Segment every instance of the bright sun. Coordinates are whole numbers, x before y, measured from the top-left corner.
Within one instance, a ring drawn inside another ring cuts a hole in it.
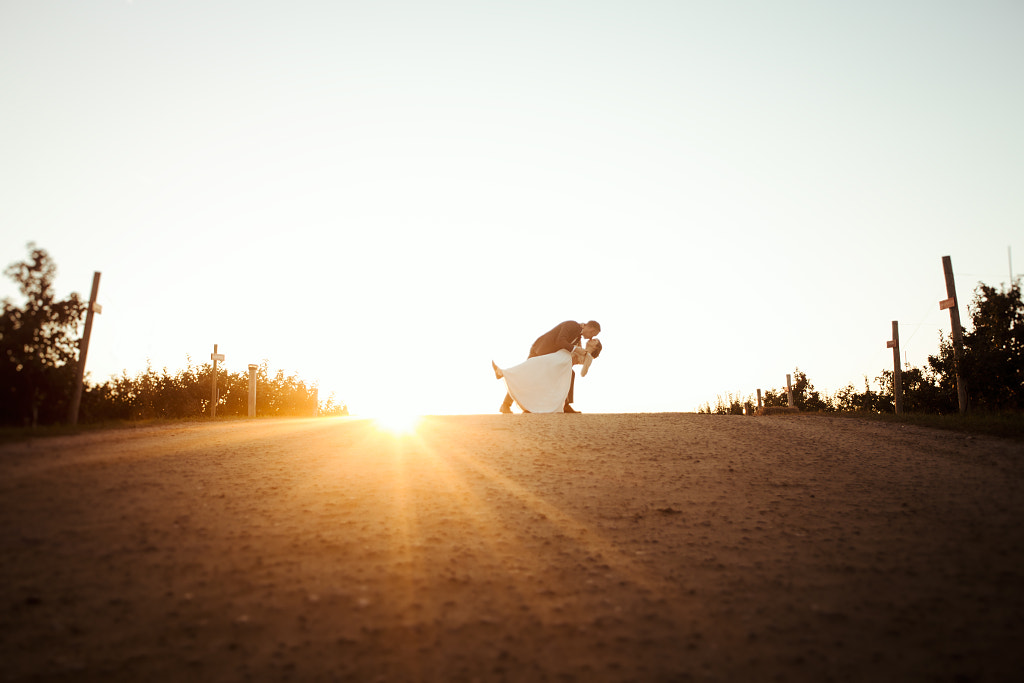
[[[375,424],[381,429],[389,432],[393,434],[408,434],[414,432],[422,419],[421,415],[410,412],[401,412],[397,411],[377,415],[374,419]]]

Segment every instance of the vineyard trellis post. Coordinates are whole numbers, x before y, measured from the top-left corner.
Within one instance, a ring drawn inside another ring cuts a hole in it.
[[[258,365],[254,364],[248,364],[249,374],[248,412],[248,417],[255,417],[256,401],[256,376]]]
[[[892,339],[887,342],[887,348],[892,348],[894,362],[893,384],[894,406],[895,412],[898,416],[903,413],[903,401],[902,374],[900,362],[899,334],[898,325],[898,321],[892,321]]]
[[[219,398],[217,388],[217,365],[219,361],[225,361],[225,355],[217,353],[218,345],[214,344],[211,356],[212,364],[211,402],[211,418],[216,418],[216,409]]]
[[[79,355],[76,380],[73,391],[72,399],[69,409],[68,422],[73,426],[77,424],[84,381],[85,367],[94,315],[102,312],[102,306],[97,301],[101,273],[97,271],[94,274],[84,330],[79,346]]]
[[[951,322],[951,332],[955,370],[955,377],[957,389],[959,412],[963,415],[967,410],[967,392],[961,372],[962,360],[962,330],[956,293],[953,271],[950,256],[943,256],[942,260],[946,286],[947,298],[940,302],[940,310],[949,310]]]

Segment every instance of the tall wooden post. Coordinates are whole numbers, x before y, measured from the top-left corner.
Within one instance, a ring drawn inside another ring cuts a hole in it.
[[[787,373],[786,377],[787,387],[787,404],[790,408],[794,407],[794,403],[793,392],[792,388],[791,375]]]
[[[759,387],[756,392],[757,394],[757,408],[760,409],[763,407],[762,400],[762,391]]]
[[[967,410],[967,393],[965,383],[961,374],[962,358],[962,330],[955,288],[954,278],[950,256],[943,256],[942,260],[946,284],[947,298],[940,302],[940,310],[949,309],[950,313],[955,370],[955,376],[958,396],[959,412],[963,415]]]
[[[248,417],[255,417],[256,399],[256,374],[258,366],[254,364],[248,365],[249,371],[249,383],[248,406]]]
[[[893,386],[895,412],[898,416],[903,413],[903,401],[902,374],[900,360],[898,321],[892,321],[892,339],[887,344],[887,348],[892,348],[894,361]]]
[[[217,388],[217,363],[224,360],[226,356],[217,353],[218,345],[214,343],[213,352],[211,355],[212,365],[211,402],[211,418],[215,418],[216,414],[216,409],[219,398]]]
[[[102,312],[102,308],[97,302],[98,291],[101,274],[98,270],[94,274],[83,336],[80,341],[77,374],[71,403],[69,408],[68,423],[75,426],[78,420],[81,398],[83,390],[86,361],[94,314]]]

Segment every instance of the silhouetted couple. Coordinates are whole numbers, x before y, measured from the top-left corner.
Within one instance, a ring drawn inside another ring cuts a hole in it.
[[[538,338],[531,347],[527,361],[513,367],[501,368],[492,361],[496,377],[505,381],[508,391],[500,409],[501,413],[510,413],[513,401],[525,412],[538,413],[552,413],[556,412],[577,413],[570,404],[574,401],[574,385],[575,375],[573,365],[582,365],[581,376],[586,376],[591,363],[600,355],[602,344],[596,337],[602,330],[598,322],[592,320],[583,324],[571,320],[563,322]],[[585,347],[581,345],[583,339],[588,340]]]

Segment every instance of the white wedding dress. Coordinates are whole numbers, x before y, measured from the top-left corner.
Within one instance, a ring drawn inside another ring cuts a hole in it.
[[[572,356],[569,351],[561,349],[553,353],[533,357],[518,365],[507,368],[499,368],[503,376],[510,395],[523,410],[533,413],[564,413],[564,404],[569,391],[572,372]]]

